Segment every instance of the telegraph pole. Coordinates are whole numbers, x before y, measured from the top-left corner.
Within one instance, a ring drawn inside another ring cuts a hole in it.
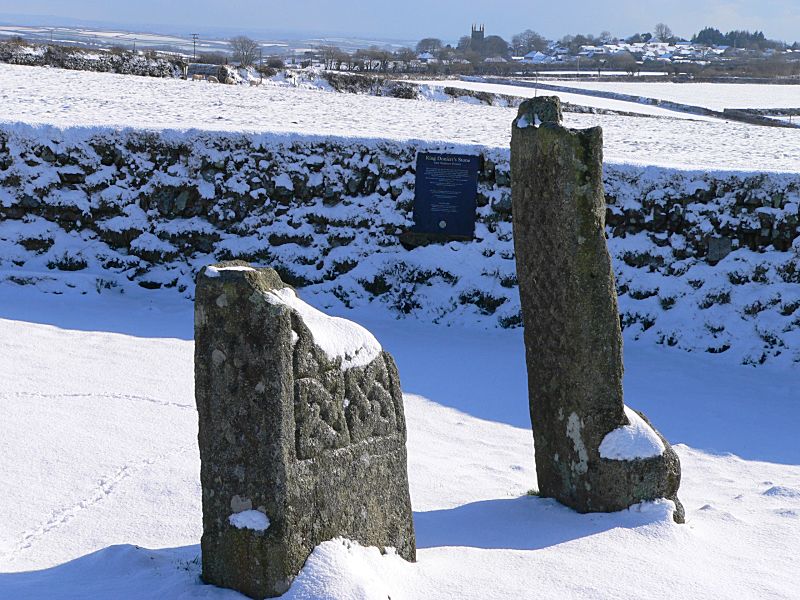
[[[195,33],[192,33],[193,45],[193,62],[196,62],[196,44],[198,37],[199,39],[199,34]]]

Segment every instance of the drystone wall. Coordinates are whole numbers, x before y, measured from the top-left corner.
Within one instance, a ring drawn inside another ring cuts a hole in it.
[[[0,43],[0,62],[10,64],[30,66],[47,66],[75,70],[91,71],[157,77],[178,77],[183,73],[178,61],[164,58],[149,58],[143,55],[126,52],[117,53],[103,50],[88,51],[78,48],[47,44],[31,45],[10,41]]]
[[[379,304],[391,312],[445,324],[469,321],[489,327],[515,327],[521,324],[511,225],[509,150],[393,141],[282,137],[274,135],[36,127],[25,125],[0,125],[0,284],[36,285],[44,291],[123,292],[133,287],[164,288],[191,298],[194,276],[201,266],[219,260],[240,259],[274,267],[286,282],[301,287],[322,306]],[[637,337],[693,351],[725,353],[743,363],[800,362],[800,245],[798,225],[800,176],[787,174],[700,172],[606,164],[607,232],[617,280],[622,326]],[[415,157],[418,150],[479,153],[481,157],[475,241],[405,249],[397,236],[412,225]]]

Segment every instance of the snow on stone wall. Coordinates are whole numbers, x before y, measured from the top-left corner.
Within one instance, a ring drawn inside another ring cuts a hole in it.
[[[36,127],[25,125],[0,126],[0,281],[4,285],[36,285],[45,291],[122,292],[132,286],[170,289],[191,298],[194,276],[200,267],[217,260],[237,258],[275,267],[286,281],[317,296],[316,304],[355,307],[378,303],[391,312],[446,324],[472,320],[488,327],[513,327],[521,325],[512,238],[508,151],[475,147],[424,145],[425,150],[479,153],[482,157],[475,241],[404,249],[397,235],[412,224],[416,146],[400,142],[246,134]],[[798,235],[800,176],[781,174],[705,173],[606,164],[607,226],[619,291],[622,324],[635,336],[691,351],[727,353],[742,363],[800,362],[800,239]]]
[[[178,77],[181,73],[181,68],[177,61],[172,61],[165,58],[154,58],[126,52],[117,53],[99,49],[92,51],[56,45],[41,44],[35,45],[22,44],[12,41],[0,41],[0,62],[18,65],[55,67],[72,70],[107,72],[155,77]]]

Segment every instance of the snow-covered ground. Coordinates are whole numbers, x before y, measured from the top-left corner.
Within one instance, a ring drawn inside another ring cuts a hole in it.
[[[687,83],[660,82],[599,82],[570,80],[560,82],[570,87],[605,91],[665,100],[703,107],[719,111],[725,108],[800,108],[800,85],[760,84]]]
[[[800,446],[795,442],[800,406],[796,366],[765,364],[756,369],[736,365],[729,356],[691,353],[627,340],[626,403],[645,412],[677,448],[685,472],[680,494],[687,511],[687,525],[674,525],[665,503],[651,503],[612,515],[581,515],[527,492],[536,489],[521,330],[470,329],[465,320],[448,327],[392,318],[375,302],[356,311],[334,310],[367,326],[397,359],[404,387],[409,436],[409,472],[419,549],[417,564],[338,540],[318,547],[287,598],[664,598],[797,598],[800,576],[795,564],[800,536]],[[192,305],[174,293],[129,288],[122,294],[78,286],[43,295],[40,289],[9,284],[0,287],[0,489],[0,598],[242,598],[236,593],[200,585],[198,560],[201,523],[197,421],[193,395]],[[96,126],[265,132],[273,139],[297,136],[442,140],[450,144],[507,148],[513,109],[450,103],[430,103],[267,86],[256,88],[0,65],[0,121],[72,126],[57,135],[79,138]],[[569,126],[603,125],[608,161],[724,169],[796,171],[800,159],[800,132],[719,122],[567,114]],[[715,316],[733,318],[726,303]],[[28,126],[6,126],[25,134]],[[692,326],[676,316],[676,327]],[[42,126],[43,139],[55,132]]]
[[[304,136],[443,141],[458,144],[508,148],[515,109],[459,103],[425,102],[274,86],[228,86],[180,80],[136,77],[2,64],[0,68],[0,121],[87,127],[108,126],[154,129],[192,129],[261,132],[290,137]],[[572,127],[603,126],[607,162],[699,169],[759,170],[795,172],[800,161],[800,130],[769,128],[736,123],[567,113],[565,123]]]
[[[341,541],[326,542],[316,550],[286,598],[664,598],[797,598],[800,576],[796,563],[800,525],[800,448],[795,441],[800,405],[796,369],[739,367],[721,356],[703,356],[627,341],[626,403],[645,412],[676,447],[684,467],[680,497],[687,508],[687,525],[673,524],[666,504],[647,504],[622,513],[582,515],[526,492],[536,488],[521,331],[488,331],[388,320],[385,313],[364,311],[342,313],[368,326],[398,361],[404,389],[409,432],[409,472],[419,551],[416,565]],[[32,288],[0,288],[0,414],[0,598],[242,598],[238,594],[201,585],[198,579],[201,523],[197,421],[193,397],[191,304],[162,292],[47,296]]]
[[[534,87],[473,81],[449,80],[418,80],[414,83],[436,87],[452,87],[460,89],[531,98],[538,96],[558,96],[562,102],[599,109],[640,114],[650,116],[707,121],[716,119],[708,117],[683,113],[654,106],[623,101],[558,91],[544,90],[538,90]],[[543,83],[554,83],[550,80],[543,80]]]

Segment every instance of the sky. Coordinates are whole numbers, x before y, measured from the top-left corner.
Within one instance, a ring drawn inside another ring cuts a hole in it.
[[[122,2],[110,0],[1,0],[0,20],[23,24],[26,16],[54,17],[52,25],[64,24],[63,19],[77,19],[131,27],[139,25],[160,26],[159,33],[187,33],[197,29],[251,32],[256,31],[283,33],[363,36],[372,38],[414,40],[424,37],[436,37],[452,42],[468,32],[472,22],[485,23],[487,34],[498,34],[508,39],[515,33],[529,28],[554,39],[569,33],[599,33],[606,30],[623,37],[639,32],[651,31],[656,23],[665,22],[678,36],[689,37],[706,26],[714,26],[725,32],[732,29],[762,30],[770,38],[792,41],[800,38],[800,2],[796,0],[671,0],[660,2],[645,0],[573,0],[567,3],[538,0],[400,0],[134,0]]]

